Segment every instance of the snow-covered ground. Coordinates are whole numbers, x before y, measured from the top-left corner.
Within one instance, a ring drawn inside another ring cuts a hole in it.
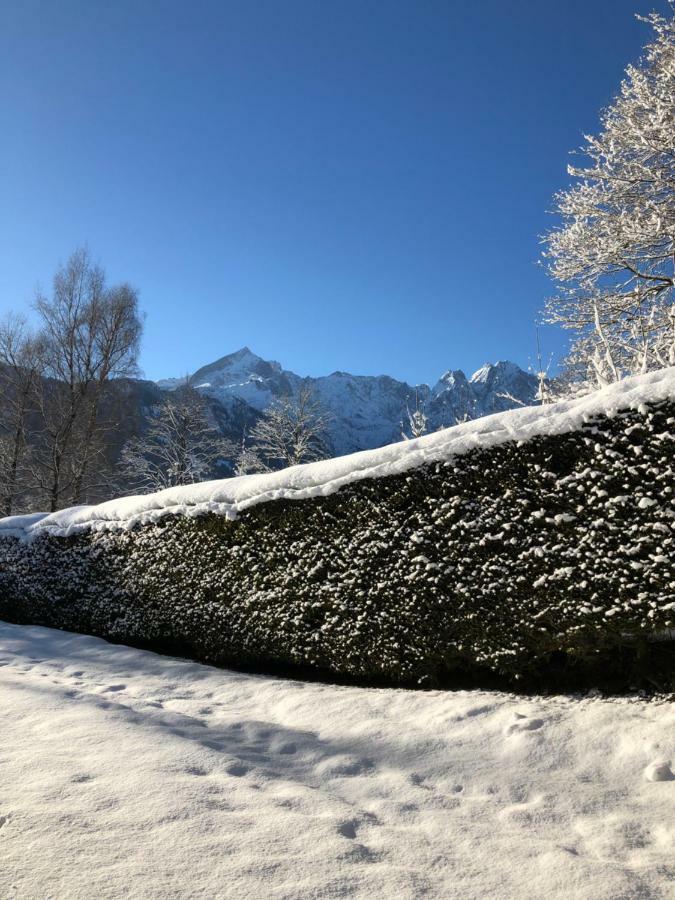
[[[427,693],[329,686],[233,673],[53,630],[0,624],[0,898],[252,898],[477,898],[576,898],[606,900],[675,897],[675,785],[669,765],[675,760],[675,704],[623,699],[530,698],[480,691]]]

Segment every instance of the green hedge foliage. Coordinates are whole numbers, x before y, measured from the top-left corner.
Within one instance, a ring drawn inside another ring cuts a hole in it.
[[[248,510],[234,521],[208,514],[200,518],[173,517],[129,531],[83,534],[74,538],[40,537],[29,543],[7,538],[0,539],[0,617],[15,622],[32,623],[99,635],[112,640],[172,652],[213,663],[375,684],[430,685],[502,684],[537,689],[566,687],[675,688],[672,633],[675,628],[675,405],[663,404],[594,420],[576,432],[482,449],[400,475],[354,483],[329,497],[267,503]]]

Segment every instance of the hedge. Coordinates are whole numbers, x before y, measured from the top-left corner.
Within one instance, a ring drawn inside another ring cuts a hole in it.
[[[374,684],[433,685],[500,684],[541,690],[574,687],[675,689],[675,543],[675,403],[663,403],[594,420],[575,432],[482,449],[398,475],[352,483],[332,496],[295,501],[279,500],[251,508],[232,521],[211,514],[198,518],[174,516],[129,531],[91,532],[68,538],[43,535],[29,542],[0,538],[0,617],[13,622],[37,624],[103,636],[111,640],[168,651],[211,663]]]

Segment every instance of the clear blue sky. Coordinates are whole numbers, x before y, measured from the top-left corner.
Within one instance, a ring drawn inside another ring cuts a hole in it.
[[[149,378],[182,374],[244,345],[302,374],[326,374],[337,369],[430,382],[449,367],[472,371],[488,360],[509,358],[525,366],[534,359],[534,320],[551,285],[537,265],[539,235],[551,225],[551,194],[567,184],[568,152],[597,127],[598,110],[616,93],[625,64],[637,58],[650,32],[633,14],[666,8],[665,0],[338,0],[269,0],[166,2],[135,0],[0,0],[0,310],[28,307],[37,284],[47,287],[57,263],[85,241],[113,280],[128,280],[138,287],[147,319],[141,364]],[[545,349],[559,353],[563,342],[550,329],[543,334]]]

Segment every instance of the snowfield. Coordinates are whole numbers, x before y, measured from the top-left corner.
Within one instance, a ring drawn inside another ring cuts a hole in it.
[[[252,898],[459,898],[463,900],[671,898],[675,893],[675,704],[626,699],[524,697],[479,691],[437,692],[363,689],[297,682],[221,670],[62,632],[0,623],[0,714],[2,721],[0,784],[0,896],[4,898]]]
[[[199,516],[209,512],[235,519],[240,512],[258,504],[279,499],[297,500],[332,494],[344,486],[364,479],[399,474],[420,466],[448,459],[479,447],[485,448],[511,441],[527,441],[537,436],[569,433],[594,417],[622,410],[641,409],[647,404],[675,398],[675,366],[624,380],[576,400],[558,402],[550,405],[525,407],[480,418],[417,438],[375,449],[259,475],[250,475],[171,488],[151,494],[118,498],[97,505],[73,507],[49,514],[39,513],[0,519],[0,535],[29,539],[41,533],[66,536],[86,531],[105,531],[127,529],[157,521],[167,515]]]

